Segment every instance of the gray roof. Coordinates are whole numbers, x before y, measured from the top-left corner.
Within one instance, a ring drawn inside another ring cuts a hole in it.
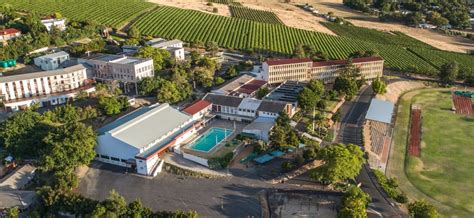
[[[151,58],[140,58],[127,56],[123,55],[119,55],[105,54],[98,53],[88,57],[84,57],[83,59],[89,60],[93,60],[106,62],[124,64],[132,64],[132,65],[140,63],[146,61],[151,60]]]
[[[29,207],[35,200],[36,199],[36,195],[35,191],[27,191],[11,190],[5,191],[7,190],[3,190],[1,191],[0,192],[0,209],[12,208],[13,207],[18,207],[18,209],[25,209]]]
[[[118,139],[139,149],[147,146],[175,129],[180,127],[189,121],[191,121],[191,117],[170,106],[168,103],[157,105],[152,105],[149,110],[144,109],[135,111],[136,114],[128,115],[128,118],[122,118],[102,128],[101,127],[103,134],[109,134]]]
[[[262,117],[258,117],[258,118],[244,128],[244,132],[246,130],[255,130],[266,131],[270,131],[273,127],[275,124],[275,120],[277,119],[272,118]]]
[[[365,118],[371,120],[377,121],[389,124],[391,123],[392,115],[392,114],[394,110],[394,104],[388,101],[385,101],[377,99],[372,99],[372,100]]]
[[[261,111],[274,113],[278,113],[284,110],[287,104],[288,103],[277,101],[275,101],[263,100],[258,109],[258,111]]]
[[[81,64],[77,64],[72,66],[55,70],[49,71],[41,71],[32,73],[16,74],[11,75],[7,74],[3,76],[0,76],[0,83],[7,82],[8,82],[31,79],[45,77],[60,75],[66,74],[74,72],[85,69],[87,68]]]
[[[213,92],[222,94],[226,94],[226,95],[236,90],[247,83],[255,79],[254,77],[246,74],[243,74],[243,75],[236,77],[228,82],[220,86],[216,89],[211,92]]]
[[[226,106],[232,107],[236,107],[237,108],[241,103],[243,99],[239,97],[229,96],[220,95],[216,94],[209,93],[204,97],[204,101],[205,100],[212,103],[212,104]]]
[[[176,39],[167,41],[167,40],[160,38],[156,38],[158,39],[153,39],[146,42],[146,44],[151,46],[154,47],[159,48],[163,48],[180,43],[184,43],[180,40],[178,40]]]
[[[27,164],[16,169],[14,173],[11,173],[8,177],[3,179],[0,183],[0,189],[21,189],[33,179],[36,169],[37,168],[31,165]]]
[[[253,110],[256,111],[259,107],[262,101],[257,99],[249,98],[244,98],[241,102],[238,108],[245,109]]]
[[[63,51],[59,51],[59,52],[52,53],[37,57],[37,58],[42,59],[55,59],[61,57],[70,55],[68,53]]]

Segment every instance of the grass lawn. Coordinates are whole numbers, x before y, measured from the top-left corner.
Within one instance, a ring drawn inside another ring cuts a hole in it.
[[[387,172],[388,176],[393,176],[398,178],[401,189],[412,199],[426,198],[435,205],[443,216],[452,217],[474,217],[474,162],[472,158],[474,154],[473,136],[474,130],[474,117],[456,115],[451,110],[451,96],[448,89],[426,89],[409,92],[400,98],[391,155]],[[422,146],[421,157],[406,157],[406,149],[410,107],[412,103],[420,105],[422,109]]]

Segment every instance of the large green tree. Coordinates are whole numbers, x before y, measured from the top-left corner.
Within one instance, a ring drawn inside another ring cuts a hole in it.
[[[337,216],[340,218],[351,218],[355,217],[360,218],[366,218],[367,216],[366,207],[370,199],[369,195],[361,190],[359,187],[355,186],[351,186],[346,192],[343,197],[342,202],[342,207]]]
[[[312,90],[306,87],[298,94],[297,98],[299,107],[304,111],[309,111],[314,109],[312,108],[315,108],[317,101],[318,103],[319,98]]]
[[[459,73],[459,64],[456,62],[451,62],[443,65],[442,65],[440,70],[439,77],[442,83],[447,84],[453,84],[455,81]]]
[[[74,170],[79,166],[89,164],[95,156],[94,148],[96,144],[96,135],[93,129],[79,122],[71,122],[56,128],[50,132],[43,140],[48,148],[48,152],[43,155],[41,159],[41,168],[46,171],[59,171]]]
[[[346,145],[342,144],[334,144],[321,149],[317,157],[322,160],[323,164],[319,167],[311,171],[311,177],[316,180],[326,183],[330,183],[332,184],[344,181],[348,179],[353,179],[360,171],[365,160],[363,151],[357,145],[351,144]]]
[[[157,96],[158,101],[164,103],[169,103],[171,104],[176,103],[181,100],[181,93],[179,89],[177,87],[176,83],[172,82],[173,81],[164,80],[158,91]]]
[[[386,92],[386,85],[384,81],[379,78],[375,79],[372,83],[372,86],[371,86],[374,92],[374,93],[379,94],[385,94]]]
[[[170,53],[166,50],[149,46],[146,46],[139,48],[136,54],[137,57],[148,58],[152,58],[154,66],[155,72],[157,72],[163,69],[170,61],[170,57],[171,57]]]

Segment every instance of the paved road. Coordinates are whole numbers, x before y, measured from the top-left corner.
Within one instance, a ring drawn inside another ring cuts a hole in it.
[[[370,87],[362,89],[362,93],[353,101],[345,103],[342,108],[344,116],[342,120],[341,128],[336,139],[339,143],[351,143],[359,145],[362,145],[362,127],[365,115],[369,107],[373,92]],[[372,201],[369,205],[370,208],[380,213],[385,217],[396,217],[402,214],[399,209],[391,205],[391,203],[384,196],[384,194],[374,179],[369,175],[370,169],[366,163],[361,171],[356,180],[362,184],[362,189],[372,197]]]

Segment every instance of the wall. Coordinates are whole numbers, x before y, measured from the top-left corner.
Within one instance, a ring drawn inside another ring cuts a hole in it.
[[[208,160],[203,158],[202,158],[189,154],[183,152],[183,156],[184,158],[192,161],[207,167],[209,167],[208,162]]]
[[[100,155],[106,155],[112,157],[119,158],[125,160],[131,159],[135,159],[135,155],[139,154],[139,149],[132,146],[124,142],[117,139],[109,134],[105,134],[97,137],[98,144],[95,149],[96,153]],[[100,157],[99,161],[101,161],[117,165],[121,165],[114,161],[101,158]]]

